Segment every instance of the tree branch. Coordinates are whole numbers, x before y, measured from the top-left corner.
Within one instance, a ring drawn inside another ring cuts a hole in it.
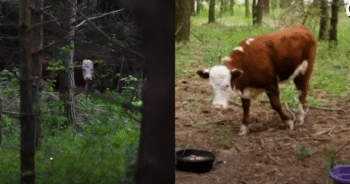
[[[84,18],[87,22],[97,30],[110,41],[114,43],[118,46],[125,50],[130,52],[138,56],[143,59],[145,59],[145,57],[139,52],[132,49],[128,47],[116,40],[110,37],[102,30],[98,27],[91,21],[80,11],[78,11],[76,4],[75,4],[70,1],[69,1],[76,9],[78,14]]]
[[[104,14],[98,15],[94,17],[91,17],[86,20],[82,21],[82,22],[75,26],[76,28],[80,26],[86,22],[88,20],[97,19],[95,18],[100,18],[107,15],[119,12],[119,11],[123,11],[125,8],[122,9],[110,12]]]

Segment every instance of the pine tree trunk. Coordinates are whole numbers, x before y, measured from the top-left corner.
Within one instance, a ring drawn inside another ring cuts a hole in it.
[[[33,28],[32,36],[33,40],[32,45],[34,54],[33,55],[33,63],[32,68],[34,79],[34,84],[35,88],[31,89],[33,90],[33,100],[34,110],[35,116],[34,116],[36,128],[35,142],[35,146],[37,150],[40,149],[41,145],[41,123],[39,114],[41,114],[41,107],[40,100],[42,88],[42,70],[41,72],[42,66],[43,56],[41,51],[43,46],[43,27],[42,25]],[[38,24],[42,23],[43,19],[43,12],[41,11],[43,7],[43,0],[32,0],[32,5],[33,9],[36,13],[32,14],[32,24]]]
[[[209,23],[214,23],[215,21],[215,0],[208,0],[210,1],[209,4]]]
[[[2,143],[3,133],[3,126],[2,111],[2,100],[0,97],[0,147]]]
[[[195,0],[191,0],[191,15],[195,15]]]
[[[263,0],[258,0],[258,2],[256,8],[256,23],[260,26],[262,24],[263,10]]]
[[[289,0],[280,0],[280,8],[282,8],[282,9],[287,7]]]
[[[252,3],[252,13],[253,25],[255,25],[257,21],[257,12],[256,8],[257,10],[256,0],[253,0]]]
[[[187,42],[189,41],[190,33],[190,19],[191,5],[189,0],[177,0],[178,4],[178,7],[177,12],[175,12],[175,36],[175,40],[178,42]]]
[[[325,40],[326,38],[327,33],[328,29],[329,15],[329,11],[328,4],[327,0],[321,0],[321,10],[320,25],[319,36],[319,40]]]
[[[249,10],[249,0],[245,0],[245,17],[248,18],[249,18],[249,13],[250,15]]]
[[[20,49],[20,108],[21,138],[20,152],[21,156],[21,171],[20,178],[21,184],[35,184],[35,123],[33,111],[33,99],[32,86],[33,82],[32,65],[32,45],[31,14],[30,1],[26,0],[21,0],[19,7],[19,27]]]
[[[73,61],[74,53],[74,40],[70,40],[65,44],[73,46],[68,52],[64,59],[65,71],[64,69],[61,73],[62,80],[61,81],[62,86],[60,88],[60,98],[63,99],[64,104],[65,108],[66,117],[68,118],[68,125],[72,126],[76,129],[75,107],[75,103],[74,98],[75,92],[74,69]],[[76,4],[76,0],[66,0],[62,3],[64,3],[65,10],[64,12],[65,16],[74,16],[73,18],[67,19],[63,22],[64,32],[63,36],[73,38],[74,36],[75,28],[73,24],[75,20],[76,11],[74,6],[72,3]]]
[[[203,0],[197,0],[197,11],[196,9],[197,13],[198,14],[199,14],[202,8],[202,5],[201,1]]]
[[[269,14],[270,8],[269,3],[270,5],[270,0],[263,0],[263,14]]]
[[[330,42],[335,42],[336,45],[337,41],[337,28],[338,18],[339,4],[339,0],[333,0],[332,5],[332,13],[330,21],[330,27],[329,40]],[[333,45],[332,43],[330,44]]]

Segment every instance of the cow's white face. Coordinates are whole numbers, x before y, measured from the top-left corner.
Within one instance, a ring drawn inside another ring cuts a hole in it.
[[[230,97],[232,93],[230,81],[231,81],[231,75],[230,71],[226,66],[222,65],[218,65],[213,67],[210,70],[209,77],[210,83],[213,88],[214,92],[214,97],[213,104],[216,108],[217,107],[227,108],[228,104],[228,100]]]
[[[94,68],[93,63],[91,60],[83,60],[82,66],[83,76],[85,81],[90,81],[92,80],[93,72]]]
[[[232,93],[231,80],[231,78],[236,79],[240,78],[242,76],[243,72],[243,71],[236,69],[229,70],[226,66],[222,65],[217,65],[209,69],[201,70],[197,71],[197,74],[203,78],[209,78],[211,86],[213,87],[214,92],[214,96],[213,105],[216,107],[227,108],[228,104],[228,100],[230,97]]]

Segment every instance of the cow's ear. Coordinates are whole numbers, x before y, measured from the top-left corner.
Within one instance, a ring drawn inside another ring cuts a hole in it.
[[[231,72],[231,78],[234,79],[238,79],[242,77],[243,73],[243,71],[238,69],[232,69]]]
[[[209,71],[211,70],[207,69],[203,69],[205,70],[198,70],[197,73],[199,76],[206,79],[209,78]]]

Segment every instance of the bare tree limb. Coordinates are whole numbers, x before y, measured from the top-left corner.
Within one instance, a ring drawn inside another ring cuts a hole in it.
[[[121,43],[113,38],[112,38],[109,36],[102,30],[98,27],[84,15],[81,11],[77,11],[77,13],[81,16],[92,26],[97,30],[110,41],[114,43],[118,46],[125,50],[130,52],[134,54],[143,59],[145,59],[145,57],[141,53],[130,48],[126,46],[122,43]],[[78,10],[77,5],[69,1],[74,7],[75,5],[76,10]]]
[[[96,17],[91,17],[88,19],[87,20],[90,20],[103,17],[104,16],[115,13],[125,10],[125,8],[119,10],[117,10],[110,12],[95,16]],[[83,21],[77,25],[76,24],[76,28],[80,26],[86,22],[86,20],[85,20]]]

